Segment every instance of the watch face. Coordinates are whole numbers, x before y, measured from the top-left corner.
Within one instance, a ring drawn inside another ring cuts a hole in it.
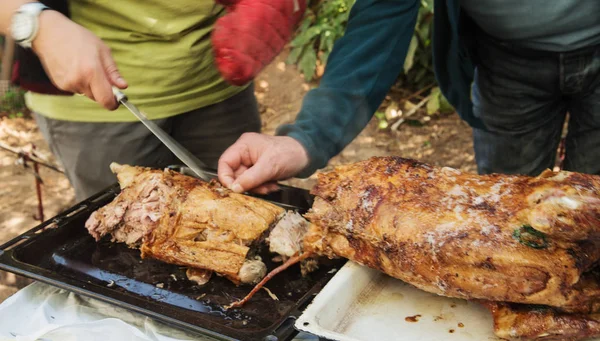
[[[37,20],[33,16],[21,13],[14,14],[13,21],[11,27],[11,31],[13,38],[17,41],[22,41],[28,39],[32,34],[36,23],[35,20]]]

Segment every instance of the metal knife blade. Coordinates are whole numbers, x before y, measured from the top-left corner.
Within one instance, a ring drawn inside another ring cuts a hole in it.
[[[118,102],[125,106],[130,111],[176,156],[200,178],[205,181],[210,181],[211,177],[202,171],[202,168],[206,168],[206,165],[187,150],[155,123],[152,121],[135,106],[129,102],[127,96],[114,86],[113,89],[113,93]]]

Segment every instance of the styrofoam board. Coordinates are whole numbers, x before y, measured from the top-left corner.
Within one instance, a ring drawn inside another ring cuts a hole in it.
[[[444,297],[425,292],[380,272],[349,261],[329,282],[295,323],[297,329],[314,334],[327,339],[339,341],[383,341],[387,340],[412,341],[465,340],[482,341],[492,341],[501,340],[494,335],[492,315],[484,308],[478,304],[464,300]],[[411,316],[421,315],[416,322],[410,322]]]

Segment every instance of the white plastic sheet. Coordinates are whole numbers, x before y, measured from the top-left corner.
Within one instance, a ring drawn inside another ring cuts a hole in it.
[[[501,341],[493,334],[493,322],[491,314],[484,308],[478,304],[462,300],[439,296],[425,292],[375,270],[348,261],[345,266],[333,277],[296,322],[296,328],[334,341],[381,341],[385,340],[420,341],[458,340],[463,341]]]
[[[171,341],[210,341],[215,339],[202,337],[176,329],[144,316],[97,300],[91,299],[41,283],[36,282],[16,293],[0,305],[0,340],[33,341]],[[299,336],[294,340],[316,340],[310,335],[304,334]]]

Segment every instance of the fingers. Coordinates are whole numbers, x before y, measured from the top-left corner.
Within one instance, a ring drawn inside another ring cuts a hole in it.
[[[218,177],[221,184],[230,189],[234,182],[237,177],[236,172],[242,165],[242,151],[245,145],[236,143],[230,147],[223,153],[218,162]]]
[[[116,109],[119,106],[113,94],[111,84],[107,78],[105,72],[101,67],[97,67],[91,80],[90,84],[90,88],[96,101],[107,109],[112,110]]]
[[[107,109],[113,110],[119,107],[112,91],[112,85],[114,84],[122,88],[128,84],[122,79],[110,54],[110,50],[105,47],[100,47],[98,59],[93,63],[89,63],[81,68],[79,80],[72,82],[78,85],[72,86],[75,92],[82,94],[95,101]]]
[[[235,192],[240,193],[257,187],[265,183],[274,178],[273,169],[272,165],[268,165],[264,158],[259,158],[258,162],[241,174],[234,182],[231,186],[231,190]]]
[[[234,171],[230,165],[226,163],[221,163],[223,162],[219,161],[218,168],[218,178],[222,185],[230,189],[235,180],[234,173]]]
[[[81,94],[82,94],[94,101],[95,101],[95,98],[93,92],[89,86],[87,87],[83,86],[81,87],[76,89],[75,92]]]
[[[100,55],[101,61],[104,67],[105,72],[111,84],[116,86],[121,89],[125,89],[128,85],[126,81],[122,77],[112,56],[110,52],[110,49],[106,48],[101,51]]]
[[[253,133],[245,133],[230,147],[223,153],[218,163],[218,175],[221,183],[235,192],[240,193],[251,190],[256,193],[266,194],[280,189],[274,181],[292,176],[305,166],[304,148],[297,142],[289,137],[276,137]]]
[[[127,87],[126,81],[122,78],[112,57],[110,50],[105,43],[90,31],[70,20],[58,12],[52,11],[46,11],[40,18],[40,28],[39,33],[33,43],[34,50],[40,58],[47,74],[56,86],[63,90],[84,95],[98,102],[103,106],[109,109],[114,109],[118,106],[112,94],[112,85],[122,89]]]
[[[114,96],[112,89],[112,84],[122,89],[126,87],[127,84],[118,71],[117,67],[110,53],[110,49],[106,48],[100,48],[99,55],[100,60],[90,84],[93,93],[96,101],[107,109],[112,110],[118,108],[118,103]]]

